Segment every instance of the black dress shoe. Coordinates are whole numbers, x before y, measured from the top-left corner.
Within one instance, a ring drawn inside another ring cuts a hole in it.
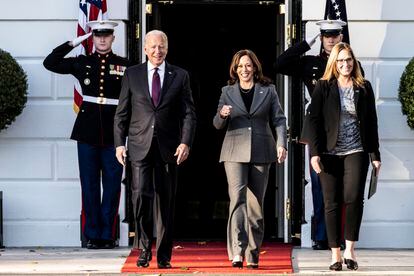
[[[313,250],[325,250],[329,249],[328,245],[326,241],[315,241],[315,243],[312,247]]]
[[[100,243],[102,249],[111,249],[115,248],[115,241],[111,240],[102,240]]]
[[[88,241],[86,247],[88,249],[99,249],[100,247],[100,245],[99,240],[94,240],[92,239]]]
[[[240,269],[244,268],[243,267],[243,262],[241,261],[233,261],[232,263],[232,267],[236,267]]]
[[[158,264],[158,268],[161,269],[168,269],[172,268],[172,267],[169,261],[159,261]]]
[[[355,261],[351,259],[348,259],[344,258],[344,262],[347,266],[348,269],[353,270],[357,270],[358,268],[358,263]]]
[[[149,263],[152,259],[152,254],[150,250],[141,250],[140,255],[137,261],[137,266],[140,267],[148,267],[149,265]]]
[[[341,271],[342,269],[342,262],[336,262],[332,264],[329,267],[330,270],[337,271]]]

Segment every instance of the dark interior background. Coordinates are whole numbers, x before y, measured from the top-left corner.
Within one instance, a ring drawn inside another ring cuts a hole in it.
[[[276,55],[278,29],[284,30],[277,25],[278,5],[268,5],[250,4],[250,0],[243,4],[222,3],[232,1],[224,1],[215,4],[189,3],[191,1],[176,1],[171,5],[153,3],[153,14],[147,17],[148,30],[156,28],[163,30],[169,37],[169,52],[166,61],[184,68],[190,73],[194,100],[196,105],[198,120],[196,135],[189,160],[182,165],[179,171],[179,184],[177,192],[175,230],[174,238],[184,240],[224,240],[226,236],[226,228],[228,213],[228,204],[227,183],[223,165],[218,162],[224,131],[216,130],[211,123],[215,114],[222,87],[227,83],[232,55],[241,49],[248,48],[255,52],[262,63],[265,75],[275,80],[276,76],[273,67]],[[266,239],[273,239],[277,238],[276,200],[277,186],[276,188],[275,166],[273,164],[265,202]]]

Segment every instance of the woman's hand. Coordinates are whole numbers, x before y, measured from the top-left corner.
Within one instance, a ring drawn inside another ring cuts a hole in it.
[[[278,163],[281,163],[285,161],[287,155],[287,151],[284,147],[280,146],[279,146],[277,150]]]
[[[230,116],[232,107],[231,105],[223,105],[222,109],[220,111],[220,116],[223,118],[228,118],[226,117]]]
[[[378,176],[380,170],[381,164],[381,162],[379,161],[372,161],[373,168],[374,166],[376,170],[376,175]]]
[[[320,162],[320,156],[312,156],[311,159],[311,165],[314,171],[318,174],[319,174],[323,171],[322,170]]]

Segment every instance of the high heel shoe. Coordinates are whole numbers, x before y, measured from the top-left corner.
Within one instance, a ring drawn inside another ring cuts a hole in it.
[[[334,263],[329,266],[329,270],[337,271],[341,271],[342,269],[342,262],[336,262]]]
[[[358,263],[355,261],[351,259],[348,259],[344,258],[344,262],[347,266],[348,269],[353,270],[357,270],[358,268]]]
[[[232,263],[232,267],[236,267],[242,269],[243,267],[243,262],[241,261],[233,261]]]
[[[249,269],[258,269],[259,267],[258,263],[247,263],[246,268]]]
[[[235,255],[232,261],[232,267],[236,267],[242,269],[243,267],[243,257],[240,255]]]

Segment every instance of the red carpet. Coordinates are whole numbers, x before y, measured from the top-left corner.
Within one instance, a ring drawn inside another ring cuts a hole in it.
[[[155,256],[155,250],[153,250],[153,258],[148,268],[137,268],[136,263],[139,254],[137,249],[133,249],[123,265],[121,273],[133,273],[152,274],[150,273],[166,274],[181,273],[179,274],[192,273],[249,274],[264,274],[293,273],[291,258],[292,247],[290,244],[274,243],[265,243],[262,247],[260,255],[259,269],[240,269],[231,267],[231,262],[228,260],[226,246],[225,242],[176,242],[173,251],[171,263],[173,269],[158,269]]]

